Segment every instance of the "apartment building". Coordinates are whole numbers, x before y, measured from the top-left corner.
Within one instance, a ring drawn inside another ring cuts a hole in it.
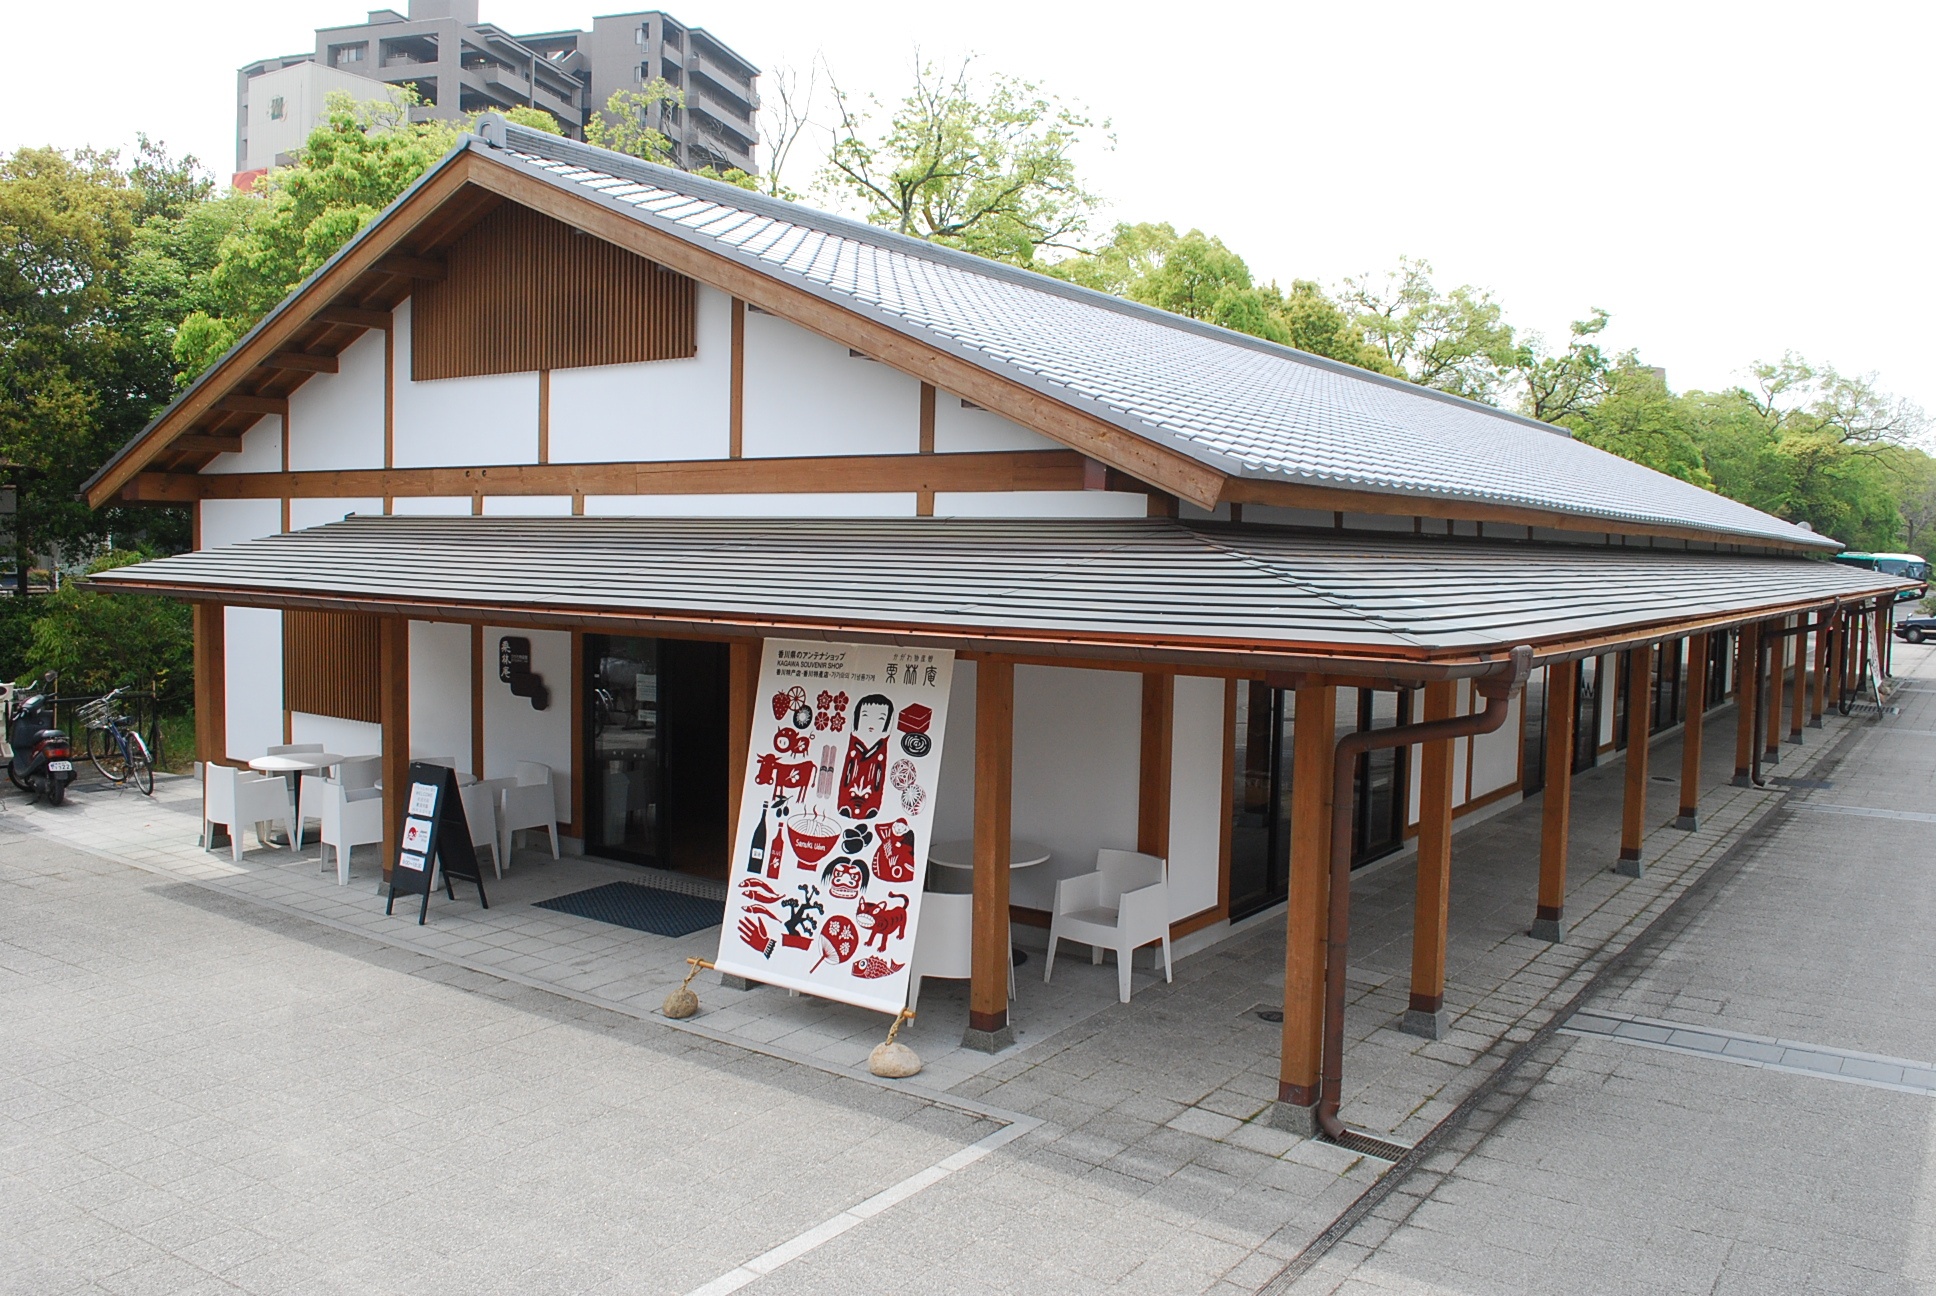
[[[477,0],[409,0],[407,14],[385,9],[369,11],[363,23],[316,29],[314,50],[254,62],[237,71],[237,181],[285,160],[322,115],[326,93],[340,89],[367,101],[388,97],[398,85],[413,89],[422,103],[411,110],[415,119],[461,121],[474,112],[532,106],[550,112],[570,138],[583,138],[586,123],[620,90],[640,90],[659,77],[679,89],[685,102],[658,104],[647,121],[671,140],[672,164],[688,170],[737,168],[754,172],[759,69],[702,28],[687,27],[659,10],[595,17],[590,28],[517,35],[480,20]]]

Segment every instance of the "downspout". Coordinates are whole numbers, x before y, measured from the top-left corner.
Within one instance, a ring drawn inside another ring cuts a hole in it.
[[[1326,1136],[1336,1141],[1348,1133],[1340,1120],[1346,970],[1349,930],[1353,801],[1358,757],[1370,751],[1494,732],[1505,723],[1512,698],[1520,692],[1531,670],[1533,648],[1521,644],[1490,674],[1473,677],[1473,684],[1486,703],[1476,714],[1346,735],[1338,740],[1335,752],[1324,1017],[1324,1056],[1317,1121]]]

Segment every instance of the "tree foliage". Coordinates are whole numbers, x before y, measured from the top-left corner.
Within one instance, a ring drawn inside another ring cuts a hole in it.
[[[684,106],[684,93],[663,78],[654,78],[640,90],[617,90],[608,99],[602,112],[591,114],[585,126],[585,141],[596,146],[659,164],[669,164],[672,158],[671,139],[650,123],[658,119],[663,105],[679,108]]]
[[[58,671],[63,693],[101,693],[124,684],[141,690],[153,686],[165,709],[191,695],[193,668],[192,618],[188,605],[171,599],[97,593],[82,584],[70,584],[46,598],[34,623],[28,665],[32,671]],[[117,550],[104,553],[87,566],[89,574],[142,561],[153,554]]]
[[[1500,305],[1485,291],[1466,284],[1442,293],[1433,285],[1431,264],[1419,259],[1401,258],[1396,268],[1382,277],[1366,276],[1345,280],[1341,302],[1370,344],[1383,352],[1391,370],[1419,385],[1494,404],[1524,357]]]
[[[1032,264],[1040,250],[1076,248],[1099,201],[1078,178],[1074,152],[1095,124],[1079,110],[1044,92],[1036,83],[1004,75],[976,78],[966,59],[951,73],[924,62],[917,67],[914,85],[889,116],[884,130],[873,125],[880,101],[830,85],[835,115],[833,144],[821,180],[824,192],[857,206],[870,223],[1014,264]]]

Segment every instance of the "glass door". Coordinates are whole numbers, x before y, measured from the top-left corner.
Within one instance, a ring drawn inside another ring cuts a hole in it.
[[[1587,657],[1578,661],[1578,684],[1575,699],[1575,724],[1573,770],[1576,774],[1597,765],[1601,716],[1601,666],[1605,658]]]
[[[601,856],[709,876],[726,877],[727,725],[725,645],[700,642],[591,635],[585,636],[587,850]]]
[[[1236,680],[1230,881],[1230,916],[1233,921],[1282,901],[1287,894],[1292,748],[1290,736],[1295,694],[1267,687],[1260,682]]]
[[[1358,867],[1400,849],[1408,808],[1408,778],[1410,746],[1372,750],[1361,755],[1356,775],[1355,816],[1352,868]],[[1356,728],[1360,733],[1409,723],[1411,691],[1356,690]],[[1340,690],[1341,711],[1351,690]],[[1341,730],[1346,716],[1340,714]]]
[[[1547,724],[1549,667],[1540,667],[1530,672],[1522,694],[1522,729],[1521,786],[1523,795],[1531,795],[1543,790],[1547,744]]]

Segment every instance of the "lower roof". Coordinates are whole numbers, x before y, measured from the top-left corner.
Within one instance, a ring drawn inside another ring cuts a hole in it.
[[[266,606],[335,607],[455,619],[499,618],[538,624],[653,624],[668,632],[892,639],[1007,652],[1214,663],[1347,657],[1361,662],[1477,663],[1524,642],[1547,658],[1881,595],[1910,583],[1877,572],[1818,560],[1643,547],[1596,547],[1417,536],[1314,533],[1246,525],[1165,520],[763,519],[353,516],[337,523],[112,570],[90,579],[98,587]]]

